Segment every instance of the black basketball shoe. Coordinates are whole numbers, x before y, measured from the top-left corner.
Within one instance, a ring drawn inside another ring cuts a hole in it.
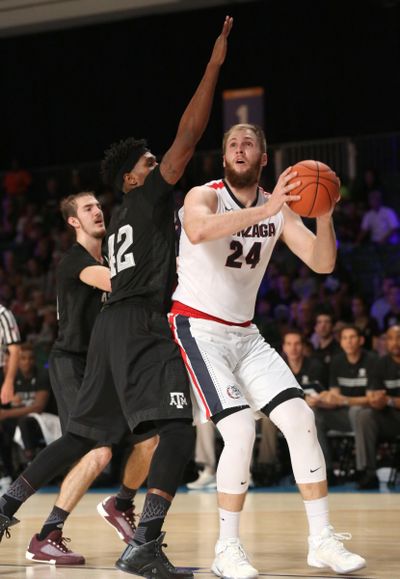
[[[0,513],[0,543],[2,539],[5,532],[7,538],[11,537],[8,528],[20,522],[17,518],[13,517],[9,518],[6,514]]]
[[[145,577],[149,579],[193,579],[193,572],[189,569],[178,569],[171,563],[161,548],[167,546],[163,541],[165,534],[163,531],[157,539],[144,544],[137,544],[133,541],[129,544],[121,556],[116,562],[116,566],[123,571]]]

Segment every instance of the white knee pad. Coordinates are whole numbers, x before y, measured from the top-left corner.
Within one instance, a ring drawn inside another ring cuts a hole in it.
[[[270,414],[270,418],[282,432],[286,439],[289,449],[294,477],[297,483],[311,483],[320,482],[326,479],[326,466],[324,456],[318,440],[315,422],[314,414],[305,401],[299,398],[295,398],[284,402],[278,405]]]
[[[230,494],[242,494],[246,492],[248,487],[250,474],[250,466],[255,437],[255,423],[254,412],[250,409],[243,409],[228,416],[220,420],[216,425],[224,441],[224,447],[219,460],[216,476],[218,492],[222,492]]]

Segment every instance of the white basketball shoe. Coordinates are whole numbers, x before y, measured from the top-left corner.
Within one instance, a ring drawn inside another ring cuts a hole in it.
[[[222,540],[218,540],[215,547],[215,554],[216,556],[212,565],[211,569],[214,574],[225,579],[255,579],[258,575],[258,571],[250,563],[245,551],[238,538],[229,538]]]
[[[335,533],[332,526],[328,526],[317,536],[310,536],[308,539],[309,548],[307,561],[309,566],[320,568],[329,567],[334,571],[338,573],[349,573],[360,569],[366,566],[366,561],[362,557],[347,550],[341,541],[351,539],[351,533]]]

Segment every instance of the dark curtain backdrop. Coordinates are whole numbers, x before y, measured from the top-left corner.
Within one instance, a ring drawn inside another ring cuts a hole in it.
[[[7,168],[11,158],[17,155],[28,167],[96,160],[111,142],[128,136],[147,137],[154,152],[161,154],[172,142],[180,115],[199,81],[228,7],[174,13],[26,36],[0,39],[0,170]],[[220,146],[222,130],[222,89],[262,85],[265,90],[265,128],[269,142],[391,131],[399,128],[400,15],[398,3],[385,1],[319,0],[309,1],[272,0],[242,4],[233,2],[230,11],[235,18],[227,60],[222,71],[210,124],[198,149],[214,149]]]

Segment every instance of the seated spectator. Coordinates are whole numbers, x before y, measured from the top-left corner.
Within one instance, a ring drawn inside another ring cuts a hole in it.
[[[399,232],[400,228],[400,224],[399,219],[396,213],[393,209],[382,204],[382,193],[378,190],[374,190],[369,193],[368,200],[370,209],[365,214],[362,220],[361,229],[356,242],[361,243],[369,236],[370,241],[380,246],[387,244],[398,244],[400,240]]]
[[[18,159],[12,159],[11,168],[5,174],[3,180],[3,187],[8,197],[23,201],[26,197],[32,182],[32,175],[28,170],[21,168]]]
[[[289,315],[290,304],[298,299],[292,288],[291,279],[289,275],[285,273],[280,273],[276,281],[275,288],[274,290],[268,292],[266,296],[271,305],[273,317],[277,318],[275,311],[276,308],[280,308],[280,312],[285,308]]]
[[[21,345],[18,371],[15,378],[14,389],[14,395],[9,408],[1,408],[0,413],[0,449],[3,466],[3,484],[6,476],[10,482],[18,473],[14,472],[14,467],[12,457],[12,447],[17,428],[19,428],[17,439],[23,447],[26,461],[31,461],[37,452],[47,444],[51,442],[61,434],[58,417],[44,413],[50,394],[50,384],[47,370],[41,370],[36,366],[32,346],[26,343]]]
[[[362,217],[360,209],[357,203],[352,200],[345,200],[337,205],[337,211],[335,215],[335,230],[341,247],[352,247],[356,241],[358,233],[360,230]]]
[[[394,325],[400,325],[400,286],[395,285],[388,292],[387,301],[388,299],[389,309],[383,319],[383,325],[385,330]]]
[[[304,339],[310,339],[313,333],[314,329],[315,307],[315,303],[313,299],[309,297],[301,299],[297,306],[294,319],[292,317],[292,323],[296,328],[302,335]]]
[[[328,388],[329,380],[329,367],[333,356],[341,352],[340,344],[335,339],[333,330],[334,326],[334,322],[333,315],[328,312],[321,312],[316,317],[314,328],[314,332],[310,339],[310,341],[314,348],[313,356],[319,360],[324,366],[324,378],[323,383],[326,388]]]
[[[0,224],[0,242],[12,242],[15,236],[16,227],[18,216],[18,210],[15,201],[6,196],[1,199]]]
[[[355,428],[357,444],[360,458],[360,465],[363,475],[359,480],[358,490],[367,490],[379,487],[379,481],[376,474],[377,462],[377,449],[379,441],[390,441],[400,434],[400,325],[393,325],[386,331],[386,345],[388,354],[379,359],[376,370],[367,391],[369,406],[359,413],[356,419]]]
[[[27,302],[25,305],[24,311],[19,318],[19,324],[22,340],[31,343],[35,343],[39,334],[41,328],[42,320],[40,317],[38,312],[32,304],[31,302]]]
[[[301,332],[295,329],[291,329],[286,332],[283,337],[282,350],[282,355],[292,371],[297,381],[304,391],[306,400],[312,408],[316,405],[315,401],[319,399],[319,394],[325,389],[323,384],[324,370],[321,362],[314,358],[308,357],[305,353],[305,348],[304,337]]]
[[[350,320],[352,323],[360,329],[364,337],[364,346],[366,350],[376,349],[378,336],[379,336],[379,329],[377,321],[369,315],[367,305],[365,299],[360,295],[354,295],[351,302],[351,306],[352,314]]]
[[[389,292],[392,287],[396,285],[395,278],[387,276],[383,278],[381,285],[381,294],[372,304],[370,312],[372,317],[376,319],[380,330],[384,330],[384,316],[388,313],[390,309],[390,305],[388,300]]]
[[[330,365],[329,386],[329,391],[320,393],[317,401],[315,410],[318,438],[325,456],[329,480],[334,483],[333,464],[327,433],[330,429],[342,432],[354,432],[356,416],[362,408],[368,406],[367,391],[377,359],[376,355],[363,349],[364,339],[360,330],[356,326],[348,325],[343,327],[340,333],[340,345],[343,351],[333,357]],[[356,450],[357,470],[360,470],[361,464],[356,442]]]
[[[292,284],[292,288],[295,293],[300,300],[303,299],[309,298],[317,293],[318,287],[318,282],[315,276],[312,272],[308,266],[301,262],[299,266],[298,273]]]

